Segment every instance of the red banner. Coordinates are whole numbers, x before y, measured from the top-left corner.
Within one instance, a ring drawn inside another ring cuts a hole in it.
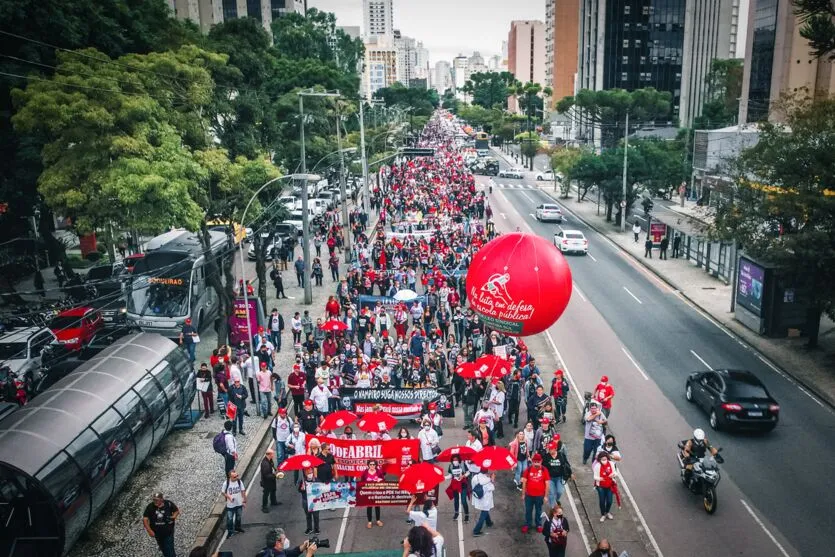
[[[383,467],[384,473],[399,476],[409,465],[420,461],[420,452],[419,439],[398,439],[386,441],[356,440],[347,440],[337,439],[321,436],[309,436],[308,440],[315,438],[321,443],[327,442],[330,446],[336,462],[334,473],[338,476],[344,476],[359,477],[366,469],[368,460],[377,460]]]
[[[356,495],[356,507],[383,506],[407,506],[411,499],[412,494],[404,490],[399,489],[397,481],[386,481],[384,482],[357,482]],[[417,504],[421,506],[427,497],[437,503],[438,499],[439,489],[436,485],[434,489],[426,494],[418,494],[417,499]]]
[[[360,415],[374,412],[378,403],[381,408],[381,411],[389,414],[397,418],[416,418],[420,417],[423,411],[423,405],[419,403],[410,404],[392,403],[355,402],[353,406],[353,411]]]
[[[663,238],[667,233],[667,225],[663,223],[657,222],[652,222],[650,225],[650,235],[654,244],[659,244]]]

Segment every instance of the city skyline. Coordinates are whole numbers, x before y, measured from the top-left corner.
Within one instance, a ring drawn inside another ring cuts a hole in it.
[[[476,50],[486,59],[501,52],[502,41],[507,40],[511,20],[545,19],[545,0],[519,0],[512,4],[499,0],[458,0],[453,3],[440,0],[394,0],[394,27],[404,35],[423,41],[430,54],[429,59],[432,66],[440,60],[450,61],[459,54],[470,56]],[[308,0],[308,7],[335,13],[339,26],[363,26],[362,0]],[[473,22],[466,25],[461,22]]]

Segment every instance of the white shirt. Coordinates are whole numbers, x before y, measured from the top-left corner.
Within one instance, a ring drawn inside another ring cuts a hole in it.
[[[295,450],[295,455],[304,454],[306,450],[306,435],[304,432],[300,431],[296,437],[292,432],[285,443],[288,448],[292,446]]]
[[[243,383],[242,374],[240,367],[236,364],[232,364],[230,367],[230,383],[234,383],[236,379]]]
[[[227,453],[233,456],[237,454],[236,440],[233,434],[227,431],[224,436],[226,445]]]
[[[500,419],[502,418],[504,410],[505,393],[496,389],[493,392],[489,403],[496,416]]]
[[[426,461],[434,459],[436,457],[432,453],[432,446],[439,444],[439,438],[435,430],[431,428],[427,430],[422,428],[418,434],[418,438],[420,441],[422,459]]]
[[[494,428],[494,415],[492,410],[482,408],[477,411],[473,419],[473,423],[476,424],[480,423],[481,418],[486,418],[487,422],[488,429],[493,430]]]
[[[478,484],[481,484],[484,492],[483,497],[479,498],[473,494],[472,501],[474,508],[478,510],[490,511],[494,507],[493,494],[495,486],[489,476],[482,473],[478,473],[473,477],[472,482],[473,487]]]
[[[288,418],[284,418],[276,417],[275,422],[274,420],[275,439],[277,443],[285,443],[289,437],[292,426],[292,421]]]
[[[316,385],[311,391],[310,397],[313,402],[316,409],[320,412],[324,413],[328,412],[328,400],[330,397],[330,392],[326,385]]]
[[[477,452],[483,449],[481,442],[477,438],[471,442],[468,440],[464,445],[470,448]],[[480,467],[477,466],[470,461],[465,461],[470,473],[475,474],[480,471]]]
[[[294,317],[292,318],[291,319],[291,326],[292,330],[296,331],[300,331],[302,330],[302,326],[301,319],[298,319]]]
[[[437,530],[437,526],[438,514],[437,507],[433,507],[429,512],[428,516],[421,510],[412,510],[409,514],[409,519],[413,522],[415,527],[426,525],[430,526],[433,530]]]
[[[260,365],[260,359],[251,357],[241,365],[241,373],[245,374],[247,378],[256,378],[256,373],[255,362],[258,362]]]
[[[244,486],[242,481],[239,479],[234,481],[228,480],[224,481],[221,490],[222,493],[228,494],[231,498],[226,500],[226,507],[231,508],[238,507],[243,505],[243,496]]]

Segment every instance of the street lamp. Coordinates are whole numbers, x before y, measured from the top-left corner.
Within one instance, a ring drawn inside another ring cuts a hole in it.
[[[620,227],[621,233],[625,231],[627,197],[627,180],[628,158],[628,137],[629,115],[628,109],[626,112],[624,142],[624,158],[622,176],[622,190],[621,213],[621,220]]]
[[[302,185],[302,201],[303,243],[304,275],[303,273],[304,289],[304,304],[308,305],[312,304],[312,286],[310,278],[310,258],[308,200],[307,181],[305,180]],[[304,130],[304,111],[303,100],[305,96],[316,97],[325,97],[336,98],[341,96],[339,92],[318,92],[313,90],[299,91],[300,133],[300,140],[301,174],[307,175]]]

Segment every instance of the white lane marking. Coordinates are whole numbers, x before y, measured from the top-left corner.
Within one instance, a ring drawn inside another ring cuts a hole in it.
[[[347,526],[348,519],[350,511],[350,507],[346,507],[344,511],[341,523],[337,541],[334,553],[337,554],[341,553],[342,546],[343,544]]]
[[[459,557],[465,557],[467,554],[465,549],[463,524],[461,515],[459,514],[457,521],[459,554]]]
[[[534,219],[536,219],[535,215],[533,213],[529,213],[530,217]]]
[[[581,297],[584,302],[587,302],[587,300],[577,285],[576,282],[573,282],[573,290],[577,292],[577,294]]]
[[[754,520],[761,528],[773,543],[784,557],[791,557],[785,549],[778,541],[771,532],[763,523],[750,507],[744,500],[740,499],[740,501],[751,516]]]
[[[657,557],[663,557],[663,555],[636,501],[628,487],[623,473],[619,472],[619,476],[626,493],[630,500],[633,506],[641,524],[650,541],[656,553]],[[546,329],[545,334],[556,356],[562,364],[562,368],[571,384],[579,410],[582,414],[583,408],[583,402],[581,398],[580,392],[571,374],[567,368],[565,360],[562,357],[549,331]],[[591,552],[580,517],[575,515],[578,525],[580,525],[581,533],[585,544],[587,552]]]
[[[587,253],[587,256],[593,260],[595,262],[597,262],[597,260],[594,256],[589,253]]]
[[[591,553],[592,549],[584,527],[580,517],[574,497],[568,484],[566,482],[565,487],[565,492],[568,497],[571,508],[575,518],[575,524],[579,525],[581,537],[585,547],[586,552]]]
[[[646,374],[631,355],[623,345],[621,348],[624,353],[643,377],[645,380],[649,380],[649,378]]]
[[[536,203],[534,199],[527,193],[523,191],[522,194],[524,196],[532,203]]]
[[[642,304],[642,301],[636,296],[625,286],[623,286],[623,289],[634,299],[640,304]]]
[[[693,350],[691,348],[690,352],[693,356],[701,362],[707,369],[712,371],[713,369],[710,365]]]
[[[500,213],[500,214],[503,219],[507,219],[507,217],[505,213]]]

